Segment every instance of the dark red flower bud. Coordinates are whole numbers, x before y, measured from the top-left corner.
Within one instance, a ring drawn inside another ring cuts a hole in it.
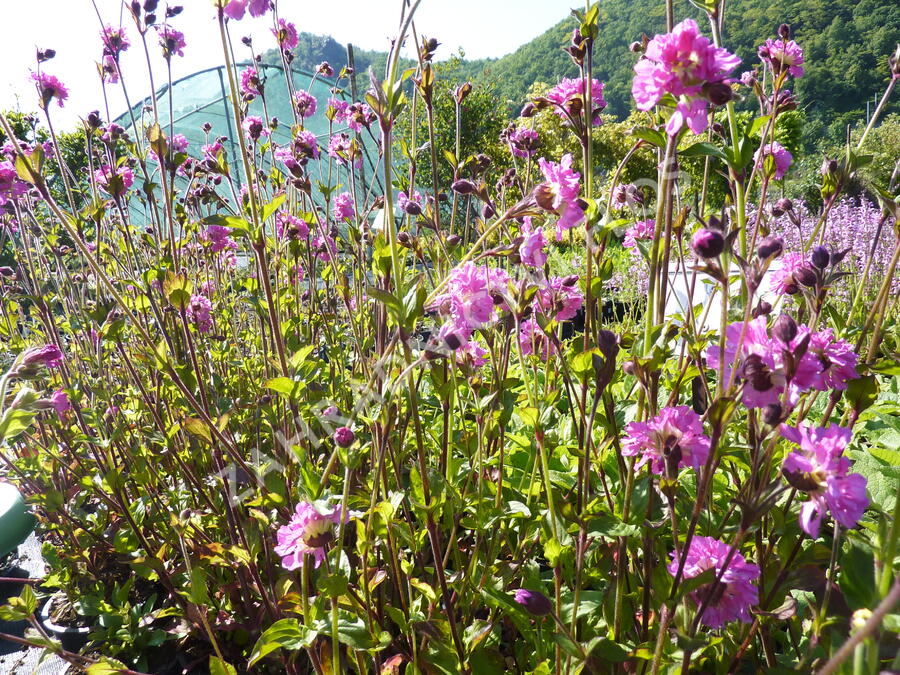
[[[464,195],[473,193],[476,188],[475,184],[466,179],[460,179],[455,181],[451,186],[451,189],[459,194],[463,194]]]
[[[725,244],[724,237],[720,231],[712,229],[702,228],[694,234],[691,244],[694,251],[699,257],[706,258],[716,258],[723,252]]]
[[[527,589],[517,589],[514,593],[514,599],[519,604],[527,611],[536,616],[543,616],[548,614],[552,611],[553,607],[551,602],[547,596],[540,592]]]
[[[783,252],[784,244],[782,239],[775,237],[767,237],[758,245],[757,254],[760,259],[764,260],[780,256]]]
[[[786,314],[781,314],[776,320],[773,326],[772,332],[773,336],[785,345],[790,344],[798,334],[798,327],[793,318]]]
[[[334,433],[333,437],[335,442],[339,447],[346,448],[350,447],[353,443],[355,439],[355,433],[348,427],[339,427]]]
[[[813,266],[819,269],[824,269],[828,267],[830,260],[830,256],[828,250],[822,246],[816,246],[811,253],[811,262]]]

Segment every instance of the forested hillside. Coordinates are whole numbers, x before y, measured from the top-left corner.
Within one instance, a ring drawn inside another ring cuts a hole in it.
[[[774,3],[763,0],[734,0],[727,5],[724,39],[729,49],[744,59],[745,69],[757,62],[756,47],[767,37],[773,37],[781,21],[790,23],[796,39],[805,49],[807,63],[806,76],[795,83],[798,100],[812,118],[826,120],[833,134],[865,117],[866,103],[881,94],[890,78],[886,60],[900,40],[900,10],[894,0],[784,0]],[[450,74],[454,78],[479,80],[496,88],[499,97],[514,109],[520,105],[533,82],[552,83],[561,77],[574,75],[577,71],[562,48],[568,41],[572,23],[566,16],[559,23],[515,52],[497,60],[462,61],[454,64]],[[630,87],[635,56],[627,48],[645,32],[650,36],[665,28],[664,4],[658,0],[608,0],[602,3],[601,34],[595,52],[595,74],[607,84],[604,92],[611,113],[624,118],[630,107]],[[324,59],[339,67],[346,62],[346,48],[331,38],[302,33],[295,64],[308,70]],[[384,53],[356,50],[357,71],[384,66]],[[686,1],[676,2],[676,16],[700,19],[702,12]],[[892,110],[900,110],[895,102]]]

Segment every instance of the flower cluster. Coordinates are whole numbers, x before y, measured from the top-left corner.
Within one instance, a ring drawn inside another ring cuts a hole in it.
[[[121,198],[133,184],[134,180],[134,175],[132,169],[125,165],[114,167],[104,164],[94,172],[94,179],[99,187],[110,195],[115,198]]]
[[[38,73],[32,73],[31,77],[37,86],[42,107],[46,109],[50,102],[55,98],[59,107],[64,107],[64,102],[68,97],[68,90],[57,77],[43,72]]]
[[[685,555],[683,573],[684,579],[691,579],[712,568],[720,580],[691,592],[691,598],[699,606],[705,603],[706,607],[701,622],[712,629],[718,629],[733,621],[751,622],[753,618],[749,609],[758,603],[758,590],[754,582],[759,578],[760,570],[758,566],[747,562],[744,556],[727,544],[712,537],[695,535],[691,540],[690,546]],[[680,565],[679,555],[673,551],[671,561],[667,568],[672,576],[676,575]]]
[[[213,327],[212,314],[212,304],[208,297],[201,294],[192,295],[185,311],[187,318],[193,322],[199,332],[206,333],[211,331]]]
[[[547,93],[545,97],[555,108],[555,114],[572,119],[577,119],[581,117],[584,111],[586,94],[585,90],[586,80],[581,78],[564,78]],[[607,104],[602,95],[604,85],[594,78],[591,82],[591,94],[592,104],[591,117],[593,126],[601,124],[600,114]]]
[[[223,12],[226,17],[235,20],[242,20],[246,11],[249,10],[250,15],[254,17],[259,17],[266,13],[269,8],[269,0],[229,0],[223,8]]]
[[[503,298],[508,292],[509,276],[505,270],[477,265],[471,262],[467,262],[451,270],[444,292],[437,296],[431,308],[436,310],[446,319],[441,335],[452,349],[462,346],[467,342],[472,332],[491,322],[495,314],[495,308],[503,303]]]
[[[739,378],[744,381],[742,400],[745,405],[752,408],[784,404],[793,407],[801,393],[811,390],[845,389],[849,380],[858,377],[856,370],[858,356],[845,340],[835,340],[830,329],[817,332],[810,331],[806,326],[796,324],[783,314],[776,323],[773,336],[769,336],[765,315],[748,322],[736,322],[727,326],[724,364],[718,345],[711,345],[706,352],[707,365],[715,369],[723,367],[726,380],[732,381],[732,366],[737,359]]]
[[[837,522],[845,528],[855,527],[869,503],[866,493],[867,480],[862,474],[849,474],[850,462],[842,453],[851,440],[851,430],[834,424],[826,428],[803,425],[796,427],[781,425],[781,433],[783,437],[799,446],[799,450],[794,450],[785,458],[782,469],[786,479],[794,487],[807,493],[810,499],[801,506],[800,525],[804,532],[814,538],[818,536],[823,515],[827,510]]]
[[[291,22],[289,22],[282,18],[278,18],[277,29],[273,28],[272,32],[282,50],[293,50],[298,46],[299,42],[298,32],[295,25]]]
[[[696,134],[702,133],[708,126],[707,105],[711,98],[715,103],[730,98],[729,74],[740,63],[740,59],[723,48],[716,47],[700,32],[695,20],[686,19],[674,27],[671,33],[656,36],[648,43],[644,56],[635,66],[632,94],[639,110],[649,110],[659,103],[665,94],[670,94],[679,100],[665,128],[670,135],[676,135],[685,124]]]
[[[626,456],[640,456],[635,466],[636,470],[649,462],[652,473],[674,475],[679,468],[691,467],[699,471],[707,460],[710,449],[710,438],[703,433],[702,422],[698,414],[686,406],[664,408],[654,417],[645,422],[632,422],[627,425],[625,431],[626,435],[622,443],[622,454]]]
[[[543,229],[539,226],[535,227],[532,223],[532,218],[526,216],[520,229],[520,235],[524,238],[519,248],[519,254],[522,264],[531,267],[542,268],[547,261],[546,244]]]
[[[771,70],[776,77],[786,70],[791,77],[798,78],[804,76],[804,51],[794,40],[780,39],[767,39],[765,43],[758,48],[758,56]]]
[[[329,510],[322,511],[310,502],[299,502],[290,521],[277,530],[275,553],[282,558],[282,566],[288,570],[295,570],[304,566],[307,556],[311,556],[314,568],[318,568],[326,556],[326,547],[335,539],[334,530],[336,525],[340,524],[342,508],[338,505]],[[348,513],[345,522],[350,522]]]
[[[579,196],[581,175],[572,169],[573,155],[566,153],[557,164],[541,157],[537,162],[545,180],[535,188],[534,194],[536,202],[542,209],[554,213],[558,218],[556,225],[557,235],[557,241],[561,241],[563,232],[576,226],[584,219],[585,211]]]
[[[775,180],[779,180],[783,178],[792,163],[793,157],[783,146],[776,141],[772,142],[757,150],[754,156],[755,162],[760,165],[767,175],[771,175]],[[766,165],[768,158],[771,158],[771,167]]]

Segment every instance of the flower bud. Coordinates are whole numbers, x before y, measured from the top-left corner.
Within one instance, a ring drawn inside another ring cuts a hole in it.
[[[731,86],[723,82],[711,83],[707,88],[706,96],[711,103],[717,106],[722,106],[724,105],[733,99],[733,91]]]
[[[778,29],[778,34],[782,39],[786,40],[790,39],[791,31],[790,27],[787,23],[782,23]]]
[[[455,192],[464,195],[473,193],[477,187],[471,181],[464,179],[460,179],[452,182],[451,189]]]
[[[691,244],[694,251],[699,257],[706,258],[716,258],[723,252],[725,244],[724,238],[721,232],[712,229],[702,228],[694,234]]]
[[[781,198],[776,203],[776,207],[783,212],[789,212],[793,211],[793,201],[787,198]]]
[[[761,300],[753,310],[753,318],[756,318],[760,316],[767,316],[771,313],[773,308],[771,304],[763,300]]]
[[[527,102],[523,107],[520,112],[520,117],[527,118],[533,117],[536,111],[535,105],[531,102]]]
[[[447,237],[446,242],[448,247],[453,248],[459,245],[462,240],[460,236],[454,234]]]
[[[355,439],[355,433],[348,427],[339,427],[333,434],[334,442],[340,447],[347,448],[351,446]]]
[[[800,284],[807,287],[811,287],[815,286],[817,279],[817,275],[810,267],[804,266],[794,271],[793,276],[796,281]]]
[[[765,260],[777,257],[781,255],[783,251],[784,244],[782,239],[775,237],[767,237],[758,245],[757,254],[760,259]]]
[[[764,406],[762,413],[763,421],[769,426],[773,427],[781,422],[782,412],[782,408],[780,404],[776,403],[772,403]]]
[[[811,262],[813,266],[819,269],[824,269],[828,267],[830,260],[830,256],[828,250],[822,246],[816,246],[811,253]]]
[[[781,314],[776,320],[772,330],[773,336],[785,345],[789,345],[798,334],[798,328],[796,323],[793,318],[786,314]]]
[[[597,339],[597,344],[602,354],[608,359],[614,360],[619,352],[618,337],[611,331],[603,329],[598,332]]]
[[[578,281],[580,275],[574,274],[569,275],[562,279],[561,285],[565,287],[573,287]]]
[[[552,604],[548,597],[539,591],[534,591],[527,589],[517,589],[514,593],[514,600],[528,612],[536,616],[543,616],[549,614],[553,609]]]
[[[486,203],[482,208],[482,218],[486,220],[496,215],[496,210],[491,205]]]
[[[826,157],[823,161],[821,168],[821,173],[824,175],[833,174],[837,173],[838,169],[838,163],[835,159],[831,159]]]

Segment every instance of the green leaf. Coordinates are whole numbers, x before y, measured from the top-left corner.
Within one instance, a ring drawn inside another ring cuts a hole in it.
[[[209,671],[210,675],[237,675],[237,671],[234,667],[218,657],[210,656],[209,663]]]
[[[286,377],[279,377],[268,380],[265,384],[266,388],[270,389],[289,399],[294,400],[299,392],[305,388],[305,383],[301,381],[296,381]]]
[[[645,141],[657,147],[664,147],[666,143],[665,135],[660,131],[646,127],[638,127],[632,130],[631,134],[637,138]]]
[[[261,223],[266,221],[282,206],[287,196],[283,193],[274,198],[270,203],[263,205],[261,217]]]
[[[248,665],[252,666],[269,654],[280,649],[285,649],[289,651],[296,651],[311,646],[317,636],[316,632],[304,626],[296,619],[282,619],[271,625],[260,637],[253,649]]]
[[[211,444],[212,441],[212,436],[209,428],[202,420],[195,418],[186,418],[182,424],[182,427],[187,431],[193,435],[204,439]]]
[[[727,160],[727,155],[722,149],[709,142],[698,142],[688,147],[678,151],[678,154],[683,157],[709,156],[716,157],[725,161]]]
[[[871,608],[878,604],[874,570],[874,556],[871,551],[850,540],[848,547],[841,559],[841,571],[838,577],[838,585],[851,609]]]
[[[875,376],[871,376],[861,377],[850,381],[846,390],[845,396],[852,405],[854,410],[859,413],[872,406],[876,401],[879,389],[878,381]]]

